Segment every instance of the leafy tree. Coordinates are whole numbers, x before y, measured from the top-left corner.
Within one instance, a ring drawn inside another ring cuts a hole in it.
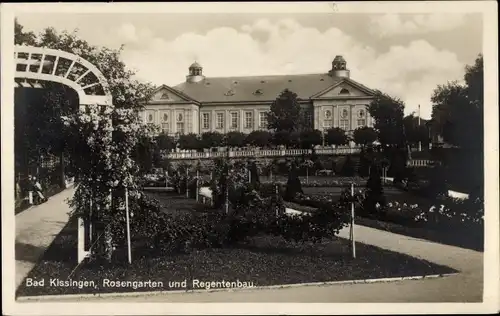
[[[360,153],[360,162],[359,166],[358,173],[361,177],[365,177],[369,176],[370,172],[370,168],[372,164],[374,161],[374,156],[373,149],[371,148],[362,148],[361,152]]]
[[[246,135],[244,133],[236,131],[233,131],[226,134],[226,144],[230,147],[243,147],[245,143],[246,137]]]
[[[224,135],[220,133],[211,131],[209,132],[202,133],[201,138],[202,148],[208,148],[219,147],[224,146]]]
[[[272,137],[271,133],[269,131],[257,130],[253,131],[247,135],[246,139],[246,143],[253,146],[260,147],[266,147],[270,144]]]
[[[17,18],[15,20],[15,34],[14,39],[15,45],[25,45],[34,46],[36,43],[36,35],[32,32],[23,32],[23,28],[24,28],[20,23],[19,25]]]
[[[143,83],[133,79],[135,73],[127,68],[121,59],[122,48],[115,50],[94,46],[79,38],[77,30],[71,33],[65,31],[58,34],[53,28],[46,28],[37,36],[31,32],[23,32],[23,26],[15,20],[15,44],[49,48],[56,49],[75,54],[95,65],[103,74],[107,81],[113,98],[113,102],[116,108],[131,108],[137,111],[141,110],[145,102],[151,97],[154,86],[148,83]],[[78,152],[79,137],[76,132],[62,128],[61,115],[65,115],[69,111],[76,111],[78,107],[78,101],[71,97],[70,89],[64,86],[49,85],[50,89],[44,97],[39,97],[34,102],[32,110],[24,113],[33,118],[33,125],[24,128],[36,130],[39,135],[43,135],[43,141],[39,138],[25,138],[18,133],[23,133],[20,128],[16,129],[17,139],[24,139],[24,144],[28,147],[38,151],[48,151],[52,154],[60,157],[61,167],[63,171],[64,154],[72,152],[77,156]],[[21,161],[31,160],[19,157]],[[25,153],[32,156],[34,153]],[[52,122],[47,125],[47,121]]]
[[[371,144],[376,140],[378,136],[376,131],[373,128],[364,126],[366,127],[362,127],[355,129],[353,135],[353,139],[356,144],[361,145],[364,147]]]
[[[283,145],[284,146],[290,146],[291,144],[291,133],[287,131],[278,131],[273,134],[272,143],[277,146]]]
[[[338,146],[340,145],[344,145],[348,143],[348,138],[345,131],[343,129],[339,128],[332,128],[327,130],[327,132],[325,136],[326,142],[329,145],[334,145]]]
[[[453,153],[453,159],[446,164],[446,178],[450,180],[454,178],[464,186],[481,195],[484,187],[484,114],[484,92],[483,55],[478,55],[474,64],[465,67],[464,84],[462,85],[456,82],[450,82],[445,85],[441,85],[436,88],[431,98],[433,104],[432,117],[432,130],[443,137],[443,141],[458,147]]]
[[[138,164],[140,171],[144,173],[150,171],[154,167],[160,165],[161,161],[161,156],[160,149],[157,142],[156,142],[151,138],[145,135],[141,135],[138,140],[133,155]]]
[[[415,117],[412,113],[403,119],[406,136],[407,141],[409,144],[416,145],[420,142],[424,146],[429,144],[430,140],[429,134],[429,130],[425,123],[421,121],[420,126],[418,122],[418,117]]]
[[[443,137],[444,141],[462,148],[477,150],[482,150],[484,139],[483,133],[484,125],[483,119],[484,105],[483,88],[484,90],[483,67],[483,56],[479,55],[473,66],[466,66],[466,72],[464,76],[465,81],[465,85],[461,85],[455,81],[444,85],[440,85],[435,89],[431,98],[433,105],[432,117],[433,123],[433,128]]]
[[[178,142],[181,149],[194,150],[200,149],[201,147],[200,140],[198,139],[198,135],[193,133],[188,133],[190,134],[180,135],[178,141]]]
[[[273,130],[277,132],[290,132],[299,130],[299,126],[301,109],[297,99],[297,95],[293,92],[287,89],[285,89],[271,105],[270,110],[267,114],[268,128]]]
[[[300,139],[301,147],[305,149],[308,149],[313,147],[316,145],[321,145],[322,143],[322,135],[321,131],[317,130],[303,130],[300,134]]]
[[[383,146],[401,147],[405,147],[405,132],[403,126],[404,109],[405,107],[404,102],[399,99],[393,98],[390,96],[379,91],[377,91],[376,95],[368,107],[368,110],[371,116],[375,120],[374,127],[378,132],[378,139]]]

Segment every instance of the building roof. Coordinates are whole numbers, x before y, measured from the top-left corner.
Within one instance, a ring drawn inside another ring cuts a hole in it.
[[[317,94],[345,80],[355,84],[368,90],[368,89],[350,79],[338,77],[333,77],[325,73],[325,74],[286,75],[264,76],[226,77],[218,77],[206,78],[200,82],[192,83],[184,82],[173,87],[173,88],[198,101],[203,102],[227,102],[250,101],[274,101],[283,90],[288,89],[297,94],[299,99],[308,99]]]
[[[202,67],[199,63],[195,61],[189,68],[189,69],[194,68],[202,68]]]

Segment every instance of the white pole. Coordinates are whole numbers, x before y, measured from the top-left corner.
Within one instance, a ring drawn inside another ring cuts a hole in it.
[[[128,253],[128,259],[130,265],[132,261],[131,252],[131,245],[130,226],[129,206],[128,199],[128,188],[125,188],[125,203],[127,227],[127,233]]]
[[[351,204],[351,230],[352,248],[353,258],[356,258],[355,237],[354,230],[354,215],[355,217],[354,208],[354,200]],[[353,199],[354,197],[354,185],[352,182],[351,187],[351,195]]]
[[[93,196],[92,195],[92,189],[90,192],[90,204],[89,219],[89,233],[88,231],[89,237],[89,243],[92,244],[92,210],[93,205],[92,200]],[[90,252],[90,249],[89,250]]]
[[[199,199],[199,172],[197,169],[196,178],[196,201],[200,200]]]
[[[189,198],[189,193],[188,176],[189,172],[187,166],[186,169],[186,197]]]
[[[78,236],[77,257],[78,263],[82,262],[86,255],[86,253],[84,247],[85,231],[83,218],[82,217],[78,217]]]

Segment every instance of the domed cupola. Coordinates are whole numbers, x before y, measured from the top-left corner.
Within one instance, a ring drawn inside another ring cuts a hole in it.
[[[186,81],[192,83],[198,82],[203,80],[205,78],[203,75],[203,68],[200,64],[195,61],[189,68],[189,75],[186,77]]]
[[[332,68],[329,72],[331,76],[345,78],[349,78],[350,76],[350,72],[347,68],[347,64],[345,60],[341,55],[337,55],[332,62]]]

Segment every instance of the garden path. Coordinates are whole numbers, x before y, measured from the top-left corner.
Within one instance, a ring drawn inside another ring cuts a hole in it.
[[[16,288],[17,288],[55,238],[67,223],[69,219],[68,212],[71,210],[66,200],[74,195],[75,190],[71,187],[49,198],[47,202],[30,208],[20,213],[15,216],[15,226],[16,230],[15,243],[15,267],[16,271],[15,276]]]

